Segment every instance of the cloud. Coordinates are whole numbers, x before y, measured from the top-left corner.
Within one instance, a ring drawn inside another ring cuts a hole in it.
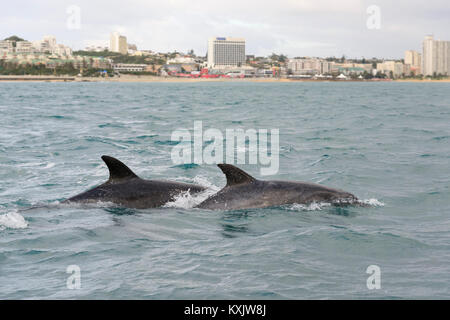
[[[127,36],[129,42],[137,44],[138,48],[165,51],[194,49],[196,53],[204,55],[208,38],[212,36],[233,36],[246,38],[246,50],[248,54],[265,55],[274,52],[295,56],[340,56],[344,54],[351,57],[402,57],[405,49],[420,49],[424,34],[434,33],[437,38],[450,40],[449,9],[447,1],[439,0],[418,1],[358,0],[280,0],[276,1],[262,0],[196,0],[176,0],[160,1],[148,0],[110,1],[100,0],[96,1],[78,0],[63,1],[45,0],[39,2],[17,0],[2,4],[0,15],[0,38],[15,34],[30,40],[36,40],[47,34],[55,35],[60,42],[79,49],[91,44],[108,44],[111,31],[119,31]],[[370,30],[366,28],[367,6],[377,4],[381,11],[381,30]],[[81,30],[69,30],[66,26],[67,17],[66,8],[75,4],[81,8]]]

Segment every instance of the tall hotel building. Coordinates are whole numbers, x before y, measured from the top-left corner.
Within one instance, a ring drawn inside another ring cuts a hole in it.
[[[122,54],[127,54],[128,50],[127,40],[125,36],[121,36],[118,32],[115,32],[111,34],[110,39],[110,51],[114,52],[118,52]]]
[[[433,40],[433,36],[426,36],[423,42],[422,69],[423,74],[432,76],[433,74],[440,75],[450,75],[450,41]]]
[[[245,49],[245,39],[241,38],[221,37],[215,37],[208,40],[208,67],[217,68],[235,67],[239,67],[244,65],[246,60]]]

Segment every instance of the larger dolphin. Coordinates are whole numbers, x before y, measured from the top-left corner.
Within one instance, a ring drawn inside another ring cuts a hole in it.
[[[183,192],[189,192],[193,194],[206,190],[200,185],[160,180],[145,180],[140,178],[134,173],[124,164],[120,161],[110,156],[102,156],[103,161],[106,163],[110,173],[109,180],[101,185],[66,200],[63,202],[91,203],[100,202],[111,202],[123,207],[142,209],[159,207],[173,200],[178,195]]]
[[[309,204],[315,202],[324,202],[339,205],[357,203],[357,198],[350,193],[340,190],[329,188],[321,185],[310,183],[290,181],[269,181],[257,180],[242,170],[230,164],[218,164],[219,167],[225,175],[227,180],[226,186],[217,193],[204,201],[196,207],[201,208],[215,210],[230,210],[278,206],[288,204]]]

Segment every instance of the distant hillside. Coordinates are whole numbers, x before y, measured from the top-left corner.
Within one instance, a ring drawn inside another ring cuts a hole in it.
[[[17,42],[18,41],[25,41],[25,40],[15,35],[11,36],[3,40],[8,40]]]

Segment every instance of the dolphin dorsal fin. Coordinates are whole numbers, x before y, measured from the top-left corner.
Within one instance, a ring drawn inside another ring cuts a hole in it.
[[[104,161],[108,168],[110,173],[110,177],[109,178],[108,183],[113,183],[122,180],[136,178],[138,177],[135,173],[119,160],[109,156],[104,155],[103,157],[102,155],[102,160]]]
[[[227,186],[231,186],[239,184],[250,183],[251,183],[257,180],[242,170],[232,165],[228,164],[218,164],[219,167],[225,175],[227,180]]]

